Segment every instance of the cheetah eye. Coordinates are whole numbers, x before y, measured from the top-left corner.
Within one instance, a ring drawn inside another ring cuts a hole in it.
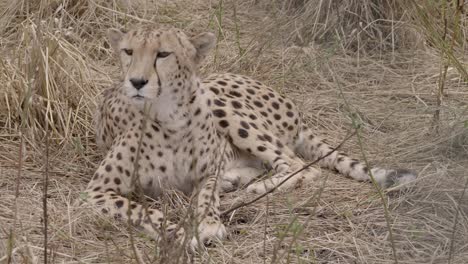
[[[133,50],[131,49],[124,49],[126,48],[122,49],[128,56],[132,56],[133,52]]]
[[[156,58],[165,58],[172,54],[172,52],[158,52]]]

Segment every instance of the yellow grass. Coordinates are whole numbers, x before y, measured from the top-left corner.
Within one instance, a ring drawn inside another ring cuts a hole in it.
[[[224,220],[230,234],[229,239],[193,257],[179,251],[180,258],[165,259],[153,242],[121,223],[110,220],[76,203],[102,156],[95,146],[92,118],[99,93],[117,82],[120,76],[117,62],[105,38],[106,28],[148,24],[179,27],[188,32],[212,31],[218,35],[218,45],[201,70],[203,75],[215,72],[231,72],[245,74],[263,81],[294,100],[303,112],[309,125],[334,145],[339,144],[355,122],[360,124],[364,153],[371,164],[414,169],[420,173],[415,186],[404,190],[390,190],[386,195],[390,215],[397,261],[401,263],[468,263],[468,257],[468,110],[468,86],[466,79],[468,22],[466,17],[456,15],[455,3],[442,1],[438,5],[417,1],[402,6],[396,1],[354,1],[318,0],[309,1],[231,0],[156,1],[104,0],[0,0],[0,263],[41,263],[44,259],[43,179],[48,169],[47,213],[48,263],[174,263],[188,261],[199,263],[395,263],[382,203],[371,184],[355,182],[325,170],[322,182],[286,193],[277,192],[255,203],[232,212]],[[223,211],[255,197],[240,190],[224,195],[221,201]],[[344,144],[345,151],[359,158],[363,156],[356,137]],[[47,130],[49,134],[49,155],[46,161]],[[169,213],[177,214],[177,206],[168,206]],[[187,203],[182,199],[173,204]],[[429,14],[429,21],[421,14]]]

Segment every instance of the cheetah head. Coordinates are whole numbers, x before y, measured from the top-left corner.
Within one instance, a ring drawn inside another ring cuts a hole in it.
[[[154,29],[154,27],[141,27],[127,32],[123,32],[117,29],[108,29],[108,39],[115,52],[119,55],[123,73],[123,92],[137,104],[141,104],[147,101],[153,101],[158,98],[164,98],[169,96],[173,96],[184,89],[187,89],[193,85],[188,83],[196,73],[199,64],[215,44],[215,36],[211,33],[203,33],[193,37],[189,37],[181,31],[177,29],[162,30]]]

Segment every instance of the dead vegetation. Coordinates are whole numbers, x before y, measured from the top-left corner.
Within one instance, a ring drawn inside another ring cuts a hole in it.
[[[468,146],[468,88],[466,75],[468,27],[464,1],[408,1],[376,0],[350,1],[322,0],[255,1],[207,0],[182,1],[70,0],[0,0],[0,165],[0,263],[43,263],[45,244],[49,263],[184,263],[186,254],[167,260],[155,244],[122,224],[116,223],[77,205],[76,201],[101,157],[95,147],[92,120],[96,95],[119,79],[119,69],[103,35],[109,27],[128,27],[139,23],[179,27],[188,32],[212,31],[218,34],[218,46],[202,69],[203,74],[226,71],[250,75],[271,85],[297,102],[311,127],[336,145],[356,126],[361,130],[363,154],[356,138],[345,143],[345,150],[360,158],[365,154],[372,164],[415,169],[420,173],[416,185],[404,191],[394,190],[386,194],[394,240],[390,241],[382,203],[372,185],[350,181],[325,170],[322,182],[287,193],[276,193],[252,205],[236,210],[225,219],[230,235],[230,239],[191,259],[197,263],[468,263],[468,196],[467,192]],[[47,138],[49,139],[47,211],[48,242],[44,243],[43,197]],[[254,198],[240,190],[223,196],[221,205],[225,211],[241,200]]]

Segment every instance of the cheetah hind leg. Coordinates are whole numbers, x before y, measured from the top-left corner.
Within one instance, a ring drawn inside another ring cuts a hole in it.
[[[247,188],[247,192],[262,194],[276,187],[280,184],[278,190],[289,190],[304,184],[312,182],[320,175],[320,171],[314,168],[310,167],[303,171],[299,172],[283,183],[282,182],[293,173],[302,168],[305,164],[291,149],[272,133],[268,131],[260,130],[252,126],[249,130],[242,133],[237,132],[244,130],[234,121],[229,128],[230,136],[232,140],[232,144],[239,149],[268,164],[274,170],[275,174],[269,178],[265,180],[251,184]],[[251,138],[260,139],[253,144]]]
[[[248,167],[236,167],[238,168],[233,168],[225,172],[221,180],[221,190],[224,192],[229,192],[239,188],[240,187],[246,185],[256,178],[264,173],[264,168]]]
[[[229,143],[226,147],[224,159],[226,162],[225,173],[221,175],[220,183],[221,191],[226,192],[233,191],[247,185],[260,176],[265,173],[266,167],[262,160],[252,155],[245,151],[239,149],[235,146]]]
[[[309,167],[304,169],[300,172],[296,172],[303,168],[306,164],[300,160],[296,157],[290,164],[286,171],[278,171],[270,177],[266,179],[252,184],[248,186],[247,191],[253,193],[262,194],[267,192],[275,188],[280,191],[289,190],[299,187],[303,185],[308,185],[316,181],[317,178],[320,177],[321,172],[317,169],[313,167]],[[293,177],[292,174],[296,174]]]

